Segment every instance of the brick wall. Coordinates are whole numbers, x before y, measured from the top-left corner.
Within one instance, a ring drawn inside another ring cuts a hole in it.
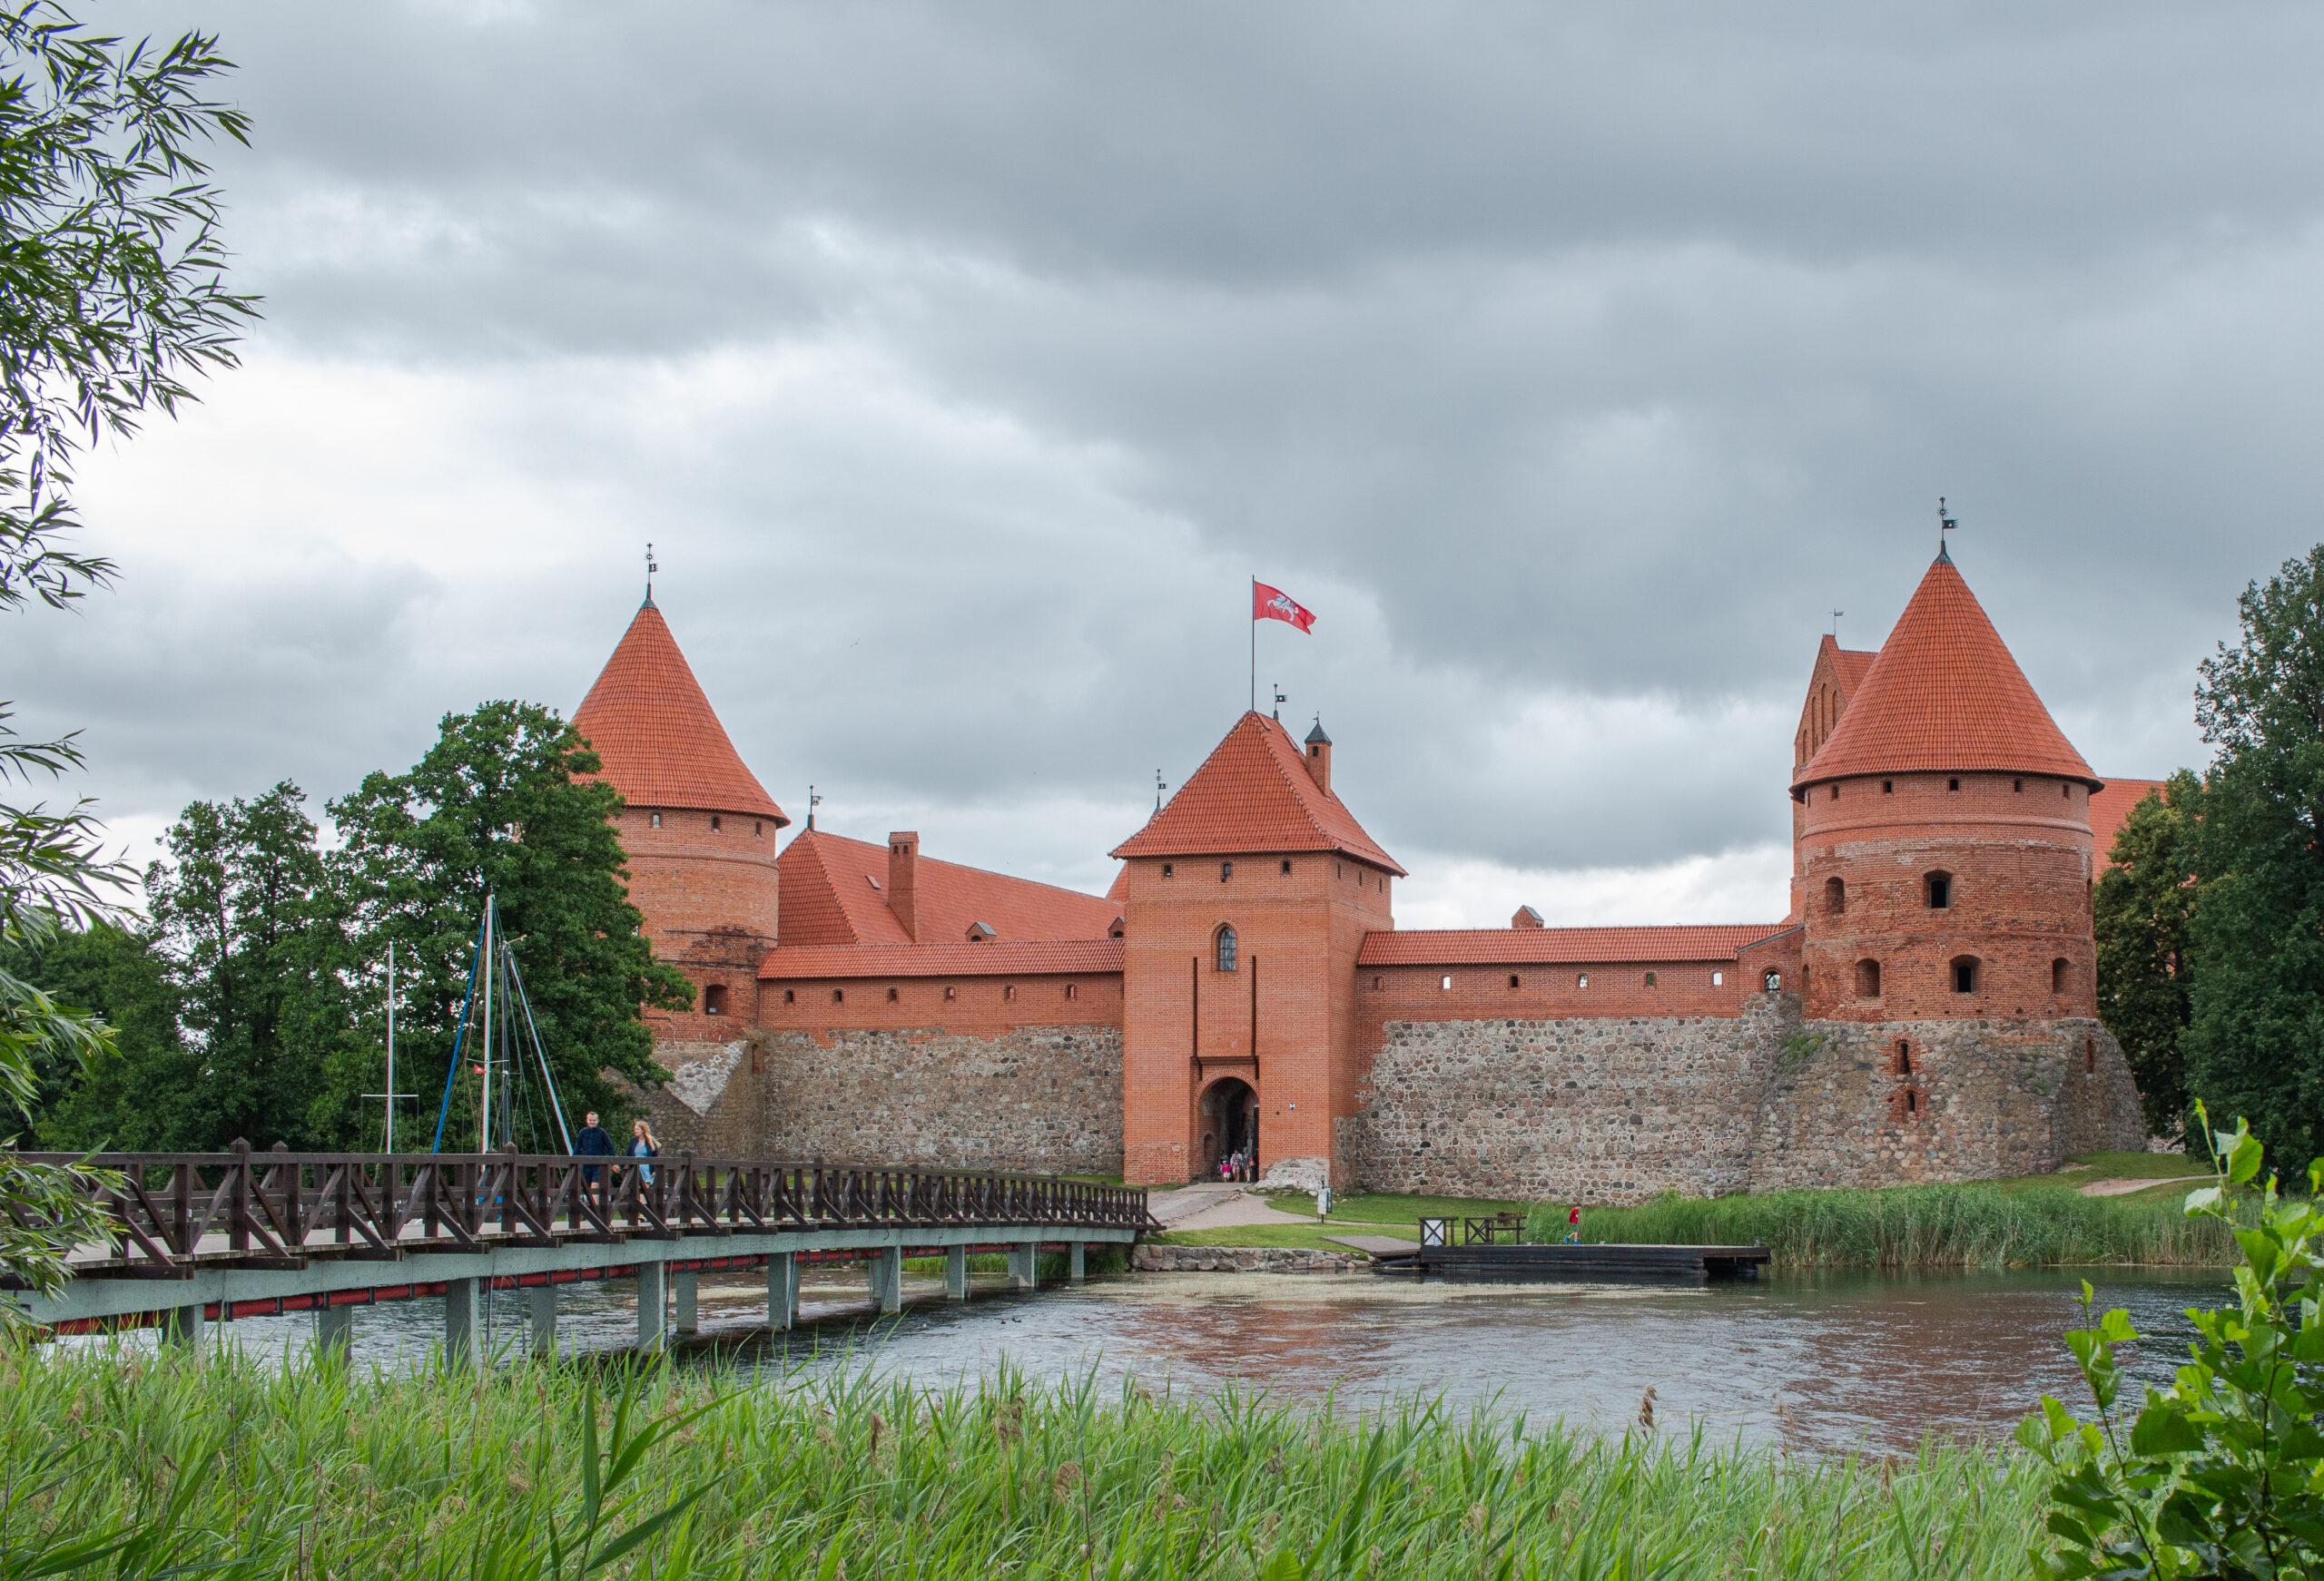
[[[1205,1170],[1201,1104],[1204,1094],[1226,1078],[1249,1084],[1259,1099],[1259,1161],[1263,1171],[1305,1159],[1319,1175],[1333,1149],[1334,1119],[1354,1113],[1356,1083],[1351,1065],[1358,1018],[1354,959],[1366,932],[1392,926],[1393,876],[1343,857],[1311,852],[1135,859],[1128,863],[1124,987],[1125,1170],[1133,1183],[1182,1182]],[[1217,970],[1215,942],[1222,925],[1236,930],[1236,969]]]
[[[724,1042],[750,1023],[755,998],[756,961],[775,938],[780,904],[774,821],[744,814],[633,806],[614,820],[626,854],[629,898],[645,918],[645,933],[657,958],[677,965],[695,985],[695,1001],[690,1011],[649,1013],[645,1017],[658,1042]]]
[[[2095,1016],[2087,787],[2042,776],[1924,774],[1854,779],[1813,788],[1805,805],[1800,850],[1806,928],[1807,1009],[1810,1016],[1874,1022],[1922,1018],[2086,1017]],[[1955,992],[1954,962],[1974,961],[1974,990]],[[1931,878],[1945,875],[1947,907],[1931,906]]]

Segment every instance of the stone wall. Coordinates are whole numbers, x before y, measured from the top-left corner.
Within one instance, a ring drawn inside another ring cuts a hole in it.
[[[666,1151],[687,1146],[703,1155],[1118,1175],[1122,1159],[1122,1038],[1112,1026],[1019,1027],[990,1037],[924,1030],[844,1030],[822,1036],[755,1028],[730,1044],[664,1044],[656,1052],[675,1071],[673,1082],[648,1100]]]
[[[1140,1242],[1133,1250],[1132,1269],[1140,1272],[1272,1272],[1285,1273],[1348,1272],[1369,1266],[1370,1259],[1359,1251],[1326,1252],[1315,1249],[1189,1246]]]
[[[1340,1173],[1356,1189],[1592,1203],[1631,1203],[1669,1189],[1694,1194],[1740,1190],[1748,1183],[1754,1100],[1797,1009],[1797,995],[1759,993],[1748,997],[1741,1015],[1388,1022],[1361,1095],[1361,1112],[1340,1126]]]
[[[2046,1172],[2073,1154],[2101,1148],[2142,1150],[2148,1139],[2134,1083],[2118,1045],[2095,1019],[2076,1018],[1808,1023],[1804,1038],[1778,1061],[1760,1101],[1752,1172],[1753,1189],[1885,1185],[1903,1182],[1995,1178]]]
[[[1742,1016],[1388,1023],[1358,1115],[1340,1126],[1342,1180],[1360,1189],[1602,1203],[1635,1203],[1668,1190],[1696,1196],[1738,1191],[1987,1178],[2044,1172],[2074,1152],[2146,1145],[2135,1088],[2119,1047],[2095,1021],[2086,1019],[1802,1024],[1795,993],[1754,995]]]

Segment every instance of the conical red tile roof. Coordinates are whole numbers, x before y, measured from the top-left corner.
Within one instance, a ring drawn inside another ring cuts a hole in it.
[[[1335,796],[1322,790],[1307,770],[1302,750],[1278,721],[1247,712],[1203,763],[1144,829],[1109,854],[1116,858],[1334,850],[1403,877],[1404,870],[1370,838]]]
[[[2102,783],[2053,722],[1948,555],[1941,555],[1932,565],[1822,748],[1795,774],[1795,789],[1849,776],[1923,771],[2039,773]]]
[[[574,716],[574,725],[601,756],[604,775],[632,806],[712,810],[773,819],[779,827],[790,821],[740,759],[654,602],[647,598]]]

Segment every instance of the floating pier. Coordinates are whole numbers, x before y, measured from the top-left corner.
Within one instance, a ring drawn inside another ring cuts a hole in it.
[[[1374,1254],[1374,1270],[1380,1273],[1436,1275],[1465,1279],[1536,1281],[1651,1279],[1699,1281],[1755,1277],[1772,1257],[1765,1246],[1591,1243],[1513,1244],[1477,1243],[1473,1244],[1424,1244],[1403,1253]]]

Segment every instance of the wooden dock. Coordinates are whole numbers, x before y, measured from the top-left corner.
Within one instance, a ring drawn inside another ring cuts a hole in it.
[[[1478,1244],[1424,1244],[1403,1253],[1374,1254],[1374,1270],[1383,1273],[1436,1275],[1464,1279],[1539,1281],[1648,1279],[1690,1280],[1753,1278],[1772,1258],[1765,1246],[1609,1243]]]

